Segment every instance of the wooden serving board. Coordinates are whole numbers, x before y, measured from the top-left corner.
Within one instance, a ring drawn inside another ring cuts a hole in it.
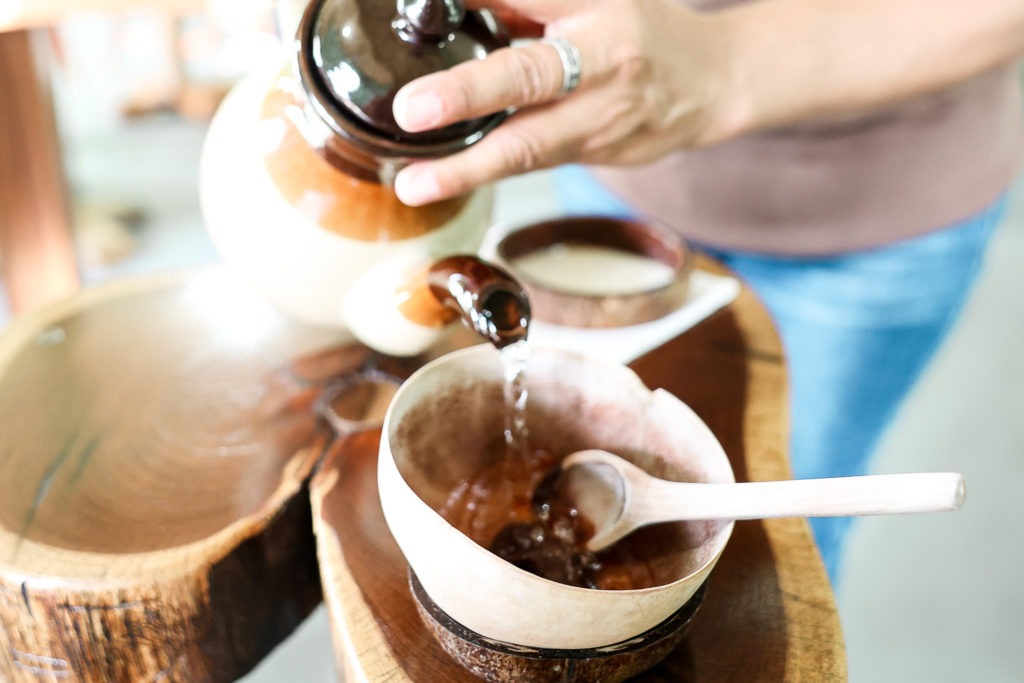
[[[706,597],[683,643],[660,665],[639,678],[643,681],[841,681],[846,679],[844,647],[832,592],[805,519],[739,522],[709,582]],[[380,431],[371,429],[334,441],[311,484],[314,521],[325,597],[330,612],[338,666],[347,681],[469,681],[477,679],[451,661],[421,623],[408,588],[407,566],[384,521],[376,488],[376,457]],[[788,479],[785,363],[778,338],[765,311],[751,292],[745,289],[731,306],[631,364],[650,388],[663,387],[683,399],[705,420],[730,456],[738,481]]]

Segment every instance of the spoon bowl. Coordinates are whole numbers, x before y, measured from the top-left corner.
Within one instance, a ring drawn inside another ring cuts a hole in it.
[[[956,510],[965,499],[965,486],[962,476],[956,473],[919,473],[740,483],[694,483],[669,481],[655,477],[621,457],[599,449],[577,451],[565,458],[533,500],[552,495],[570,502],[578,512],[592,523],[595,530],[585,544],[589,551],[602,550],[642,526],[667,521],[726,519],[732,520],[798,516],[809,517],[876,515]]]

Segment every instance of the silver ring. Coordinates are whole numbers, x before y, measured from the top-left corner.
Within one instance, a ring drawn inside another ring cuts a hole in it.
[[[549,44],[556,49],[563,68],[563,77],[559,96],[564,96],[572,92],[579,84],[581,76],[581,57],[579,49],[567,39],[562,37],[543,38],[541,42]]]

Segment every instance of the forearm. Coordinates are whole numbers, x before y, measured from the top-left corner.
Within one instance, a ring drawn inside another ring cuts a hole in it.
[[[841,114],[870,109],[910,96],[945,86],[1009,61],[1024,52],[1024,0],[766,0],[721,11],[713,20],[727,43],[727,86],[720,91],[725,99],[700,141],[707,144],[750,131],[791,123],[816,116]]]

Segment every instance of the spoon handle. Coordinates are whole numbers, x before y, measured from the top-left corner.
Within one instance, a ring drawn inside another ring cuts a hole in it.
[[[797,516],[810,517],[851,516],[955,510],[962,505],[965,495],[965,484],[959,473],[912,473],[729,484],[705,484],[661,482],[645,491],[642,500],[634,501],[633,518],[646,524],[658,521],[697,519],[748,519]]]

